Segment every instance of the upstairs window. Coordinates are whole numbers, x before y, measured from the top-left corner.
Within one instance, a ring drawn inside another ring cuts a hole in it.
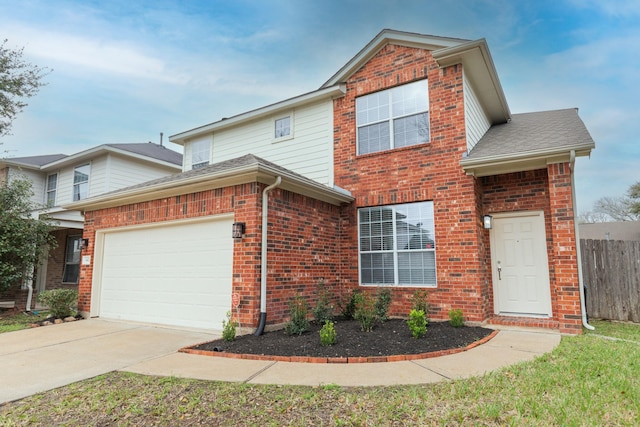
[[[274,141],[277,141],[289,139],[293,137],[293,113],[283,116],[279,117],[274,120],[274,132],[273,137]]]
[[[88,196],[89,188],[90,164],[84,164],[86,165],[79,166],[74,169],[73,197],[73,201],[84,199]]]
[[[45,202],[47,207],[51,207],[55,206],[56,202],[57,183],[58,173],[52,174],[47,177],[46,189]]]
[[[364,154],[425,143],[429,142],[429,111],[428,83],[426,79],[417,82],[411,83],[387,90],[356,98],[356,120],[358,144],[358,154]]]
[[[275,133],[274,138],[281,138],[290,135],[291,131],[291,120],[289,116],[275,120]]]
[[[196,169],[204,167],[210,165],[210,154],[211,144],[209,140],[202,140],[200,141],[196,141],[191,143],[191,161],[192,169]]]
[[[359,239],[359,256],[360,284],[365,285],[436,287],[436,277],[435,255],[436,248],[434,224],[433,201],[367,208],[358,209]]]

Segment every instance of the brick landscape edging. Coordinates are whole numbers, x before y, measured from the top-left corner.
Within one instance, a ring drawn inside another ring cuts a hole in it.
[[[205,350],[200,350],[193,348],[205,343],[202,343],[180,349],[179,352],[198,355],[238,359],[285,362],[312,363],[329,363],[333,364],[340,363],[372,363],[406,361],[417,360],[438,357],[460,353],[472,349],[487,342],[496,336],[500,331],[495,330],[485,337],[466,346],[466,347],[442,350],[425,353],[415,354],[383,356],[355,357],[319,357],[297,356],[282,356],[230,353]]]

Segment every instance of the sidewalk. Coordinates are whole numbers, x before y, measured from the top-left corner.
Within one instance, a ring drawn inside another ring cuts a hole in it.
[[[303,385],[314,386],[329,384],[344,386],[376,386],[430,383],[479,375],[502,367],[529,360],[553,350],[560,343],[560,333],[554,332],[511,329],[501,331],[489,342],[464,352],[435,358],[410,361],[378,363],[334,364],[321,364],[248,360],[175,353],[132,365],[122,369],[124,371],[150,375],[171,376],[210,380],[259,384]]]

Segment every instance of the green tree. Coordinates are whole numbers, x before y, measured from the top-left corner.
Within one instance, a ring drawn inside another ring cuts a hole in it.
[[[37,94],[39,88],[45,85],[41,80],[51,70],[33,65],[23,60],[23,49],[12,49],[7,47],[7,38],[0,45],[0,137],[8,135],[14,119],[27,105],[25,99],[32,97]]]
[[[16,179],[0,184],[0,292],[19,285],[26,280],[32,279],[31,275],[46,247],[53,248],[57,245],[51,232],[54,227],[54,222],[44,215],[35,216],[31,213],[40,207],[31,201],[33,193],[30,181],[23,179]]]

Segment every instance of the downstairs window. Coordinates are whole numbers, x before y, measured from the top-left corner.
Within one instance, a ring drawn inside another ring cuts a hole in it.
[[[430,287],[436,287],[436,277],[435,254],[436,249],[434,225],[433,201],[358,209],[359,239],[359,268],[361,285],[376,285]]]

